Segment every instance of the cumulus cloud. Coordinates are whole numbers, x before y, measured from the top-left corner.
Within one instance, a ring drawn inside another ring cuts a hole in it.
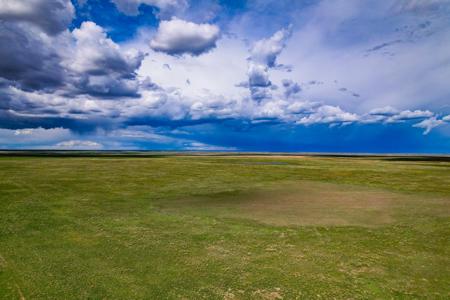
[[[157,15],[161,18],[165,19],[184,11],[188,6],[187,0],[112,0],[119,10],[125,14],[129,15],[134,16],[139,14],[139,8],[142,4],[157,7],[158,11]]]
[[[428,110],[424,111],[425,110],[415,110],[413,111],[409,110],[405,110],[393,115],[387,119],[387,122],[393,122],[418,119],[428,118],[433,116],[432,112]]]
[[[249,59],[248,74],[249,87],[253,100],[261,100],[270,96],[270,92],[267,88],[273,85],[269,79],[269,69],[276,67],[276,61],[277,57],[285,47],[287,39],[291,36],[291,27],[288,27],[275,32],[270,38],[262,39],[256,42],[253,46],[250,52],[251,54]],[[293,94],[288,92],[289,95]]]
[[[0,20],[7,21],[14,21],[27,23],[38,27],[48,34],[51,35],[55,35],[65,30],[72,20],[74,16],[74,8],[70,0],[0,0]]]
[[[318,109],[309,115],[304,117],[297,121],[298,124],[310,125],[313,124],[345,124],[355,122],[359,120],[358,115],[348,112],[344,111],[339,107],[327,105],[322,105]]]
[[[259,64],[250,64],[249,67],[248,71],[249,81],[249,86],[254,87],[267,87],[271,85],[271,83],[269,79],[268,68],[267,66]]]
[[[395,123],[408,122],[429,119],[431,120],[436,117],[434,113],[428,110],[405,110],[401,111],[393,107],[389,106],[378,108],[373,109],[368,113],[361,116],[360,121],[362,123]],[[423,122],[422,125],[414,127],[420,127],[424,124],[432,123],[431,121],[429,122]],[[428,131],[432,129],[432,128],[436,126],[432,126]]]
[[[64,71],[61,65],[61,57],[53,42],[54,39],[41,34],[39,30],[10,22],[0,22],[0,76],[10,81],[21,88],[30,90],[54,88],[61,85],[65,76]]]
[[[369,113],[369,115],[387,116],[392,116],[398,113],[398,110],[390,106],[384,106],[386,107],[372,109]]]
[[[25,91],[40,91],[48,93],[52,92],[69,95],[86,94],[99,97],[137,97],[139,83],[136,78],[136,71],[139,67],[144,57],[143,53],[133,50],[126,51],[106,36],[104,29],[92,22],[85,22],[72,32],[66,31],[56,36],[47,36],[38,28],[23,25],[16,21],[8,21],[0,23],[0,72],[0,77],[5,78],[4,85],[16,87]]]
[[[74,15],[74,9],[70,0],[0,0],[0,76],[9,82],[5,85],[13,85],[25,90],[52,90],[61,86],[66,78],[66,73],[62,65],[62,55],[69,35],[66,30]]]
[[[143,54],[136,51],[131,51],[125,52],[115,43],[111,39],[107,38],[105,31],[99,26],[92,22],[83,22],[80,28],[76,29],[72,32],[75,42],[73,53],[68,59],[67,65],[76,75],[74,84],[79,91],[94,95],[115,97],[120,96],[136,96],[138,87],[135,71],[139,68],[143,58]]]
[[[151,48],[156,51],[164,52],[170,55],[176,55],[189,54],[195,56],[197,56],[210,50],[216,46],[216,42],[220,35],[220,30],[216,25],[206,24],[207,23],[198,24],[191,22],[182,20],[177,18],[174,18],[168,21],[161,21],[156,36],[151,40],[150,44]]]
[[[291,36],[292,28],[288,27],[289,28],[284,28],[276,32],[269,38],[260,40],[256,42],[253,46],[251,50],[251,61],[258,64],[264,65],[268,67],[274,67],[276,64],[276,59],[277,57],[285,47],[287,39]]]

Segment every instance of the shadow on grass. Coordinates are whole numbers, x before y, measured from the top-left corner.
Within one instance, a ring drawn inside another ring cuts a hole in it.
[[[386,157],[382,159],[384,160],[390,161],[411,162],[450,162],[450,156],[416,156],[412,157]]]
[[[371,159],[375,159],[387,161],[421,162],[450,162],[450,156],[436,156],[432,155],[426,156],[427,155],[416,156],[412,155],[404,156],[382,155],[370,155],[348,154],[325,154],[321,155],[311,155],[315,157],[338,158],[352,158]]]

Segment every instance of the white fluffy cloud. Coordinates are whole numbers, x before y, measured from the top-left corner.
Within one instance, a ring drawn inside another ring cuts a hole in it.
[[[197,55],[207,52],[216,46],[216,42],[220,35],[220,30],[216,25],[206,24],[198,24],[175,18],[168,21],[161,21],[156,36],[151,40],[150,45],[153,50],[164,52],[171,55],[180,55],[184,54]]]
[[[321,106],[315,111],[309,115],[301,118],[297,123],[302,124],[308,125],[321,123],[328,124],[343,124],[355,122],[359,120],[359,117],[355,114],[344,111],[339,107],[326,105]]]
[[[415,127],[422,128],[426,130],[422,133],[425,135],[426,135],[434,128],[444,123],[444,121],[440,120],[435,117],[430,117],[432,118],[426,119],[418,123],[413,125]]]
[[[277,57],[285,47],[287,39],[290,37],[291,31],[291,27],[282,29],[273,34],[270,38],[258,40],[253,46],[250,52],[251,55],[249,59],[248,72],[248,84],[253,100],[260,100],[271,96],[267,88],[271,86],[271,82],[269,79],[269,69],[275,67]]]
[[[103,148],[103,145],[99,143],[94,141],[84,140],[69,140],[67,141],[63,141],[56,144],[51,148],[57,149],[68,150],[98,150]]]
[[[135,72],[139,67],[144,57],[142,53],[133,50],[127,51],[122,50],[119,46],[106,36],[105,31],[99,26],[92,22],[83,22],[80,28],[74,30],[72,34],[75,40],[75,44],[72,55],[67,56],[66,67],[76,72],[75,81],[76,88],[82,92],[100,96],[132,96],[137,94],[138,83],[135,79]]]
[[[186,150],[195,151],[235,151],[238,150],[234,147],[225,147],[207,144],[199,142],[192,142],[187,144],[186,143],[185,148]]]
[[[280,31],[275,32],[270,38],[260,40],[256,42],[253,46],[251,50],[251,61],[254,63],[267,66],[268,67],[274,67],[276,63],[276,59],[286,45],[286,40],[290,37],[292,28],[290,27],[279,30]]]
[[[412,111],[410,110],[405,110],[393,115],[387,119],[387,122],[393,122],[409,120],[420,119],[432,117],[434,115],[431,111],[425,110],[427,111],[419,110]]]
[[[370,110],[369,115],[382,116],[392,116],[398,113],[398,110],[390,106],[384,106],[386,107],[378,108],[377,108]]]

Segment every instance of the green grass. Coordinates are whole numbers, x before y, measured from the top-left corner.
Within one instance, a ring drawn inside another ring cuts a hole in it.
[[[212,156],[98,157],[45,157],[11,156],[0,157],[0,299],[282,299],[316,299],[420,298],[441,299],[450,297],[450,162],[445,160],[418,160],[375,157],[272,157]]]

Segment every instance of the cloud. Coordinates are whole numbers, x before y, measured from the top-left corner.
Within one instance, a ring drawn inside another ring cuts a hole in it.
[[[248,70],[249,84],[250,87],[267,87],[271,85],[271,83],[269,79],[268,68],[267,66],[259,64],[255,64],[251,63]]]
[[[33,134],[33,129],[17,129],[19,130],[15,130],[14,135],[28,135]]]
[[[207,52],[216,46],[216,42],[220,35],[220,30],[216,25],[206,24],[207,23],[199,24],[174,18],[169,21],[161,21],[156,36],[151,40],[150,45],[153,50],[157,51],[164,52],[170,55],[177,55],[188,54],[196,56]]]
[[[73,51],[73,55],[68,58],[67,65],[74,73],[74,85],[78,92],[99,96],[111,97],[124,96],[137,96],[138,84],[136,80],[136,71],[139,67],[145,55],[137,51],[131,51],[125,52],[115,43],[111,39],[107,38],[105,31],[99,26],[92,22],[83,22],[79,29],[75,29],[72,33],[75,40],[75,45]]]
[[[114,147],[162,147],[171,144],[179,148],[223,146],[215,141],[178,139],[157,130],[129,128],[133,125],[177,128],[226,124],[243,131],[253,126],[280,126],[294,131],[313,130],[305,125],[326,124],[318,127],[353,124],[347,128],[380,128],[384,129],[418,127],[427,133],[435,127],[450,121],[446,105],[448,89],[448,20],[442,12],[417,14],[417,9],[400,10],[394,17],[389,9],[395,1],[377,2],[362,5],[354,1],[322,1],[302,6],[296,2],[251,3],[241,10],[231,10],[222,2],[220,11],[226,14],[211,18],[189,11],[182,15],[185,20],[176,18],[161,21],[159,28],[152,28],[154,19],[143,23],[144,15],[138,16],[140,4],[153,6],[162,19],[181,12],[187,5],[186,1],[130,0],[114,0],[117,8],[129,16],[118,13],[112,6],[113,15],[139,24],[138,37],[117,41],[113,33],[121,24],[103,21],[104,29],[92,21],[81,22],[96,16],[83,16],[70,23],[70,1],[1,1],[0,21],[0,126],[12,129],[3,135],[22,145],[42,134],[32,128],[68,128],[72,133],[53,141],[43,139],[47,147],[61,143],[77,141],[94,141],[107,149]],[[48,9],[48,20],[37,20],[48,3],[55,3],[55,7]],[[273,17],[273,23],[237,29],[236,24],[258,24]],[[395,52],[394,56],[382,54],[387,50]],[[59,10],[60,18],[56,18],[52,9]],[[52,29],[41,22],[54,22]],[[220,38],[219,23],[225,34]],[[195,2],[195,8],[203,7],[201,2]],[[214,20],[215,24],[207,24],[205,20]],[[294,26],[278,30],[289,23]],[[248,8],[257,9],[249,15]],[[264,15],[259,19],[255,11]],[[250,15],[255,19],[245,21]]]
[[[150,126],[128,126],[128,127],[111,131],[105,133],[105,138],[110,141],[112,139],[118,144],[130,148],[138,148],[144,145],[150,145],[154,148],[161,149],[179,149],[195,151],[227,151],[238,150],[234,147],[227,147],[200,142],[194,139],[185,138],[184,136],[191,134],[188,132],[177,130],[158,129]],[[179,137],[180,134],[184,137]]]
[[[0,23],[0,72],[0,76],[7,80],[4,84],[16,87],[25,91],[40,91],[44,92],[71,95],[86,94],[101,97],[137,97],[139,84],[136,78],[136,71],[139,67],[144,57],[143,53],[133,50],[126,51],[107,37],[104,29],[92,22],[85,22],[71,33],[67,31],[56,36],[48,36],[44,34],[37,28],[22,25],[16,22],[9,21]]]
[[[431,11],[433,10],[444,9],[445,6],[449,7],[450,3],[446,0],[407,0],[403,1],[397,1],[392,5],[391,9],[396,12],[412,11],[419,12]]]
[[[270,92],[267,88],[271,86],[272,84],[269,78],[269,69],[276,67],[276,61],[277,57],[285,47],[287,39],[291,36],[291,27],[288,27],[275,32],[271,37],[257,41],[250,51],[250,55],[247,75],[248,73],[249,88],[253,99],[259,101],[270,96]]]
[[[427,110],[426,111],[420,110],[415,110],[413,111],[409,110],[406,110],[402,111],[397,114],[393,115],[387,119],[387,122],[393,122],[418,119],[433,117],[433,114],[431,111]]]
[[[439,120],[435,117],[431,117],[422,121],[419,123],[413,125],[413,127],[422,128],[426,130],[422,133],[425,135],[426,135],[434,128],[444,123],[444,121],[440,120]]]
[[[366,52],[373,52],[378,51],[385,48],[390,46],[393,45],[403,42],[402,40],[393,40],[395,41],[384,42],[378,45],[374,46],[371,48],[366,50]]]
[[[296,123],[305,125],[318,124],[343,124],[355,122],[359,121],[359,117],[355,114],[344,111],[339,107],[332,106],[326,105],[321,106],[315,111],[308,116],[302,118]]]
[[[285,64],[294,65],[290,78],[300,82],[308,82],[311,78],[325,82],[320,88],[306,89],[301,94],[310,99],[325,99],[329,104],[338,105],[346,109],[354,109],[360,113],[366,112],[374,107],[390,105],[405,109],[424,108],[437,111],[446,103],[448,92],[443,78],[449,78],[449,32],[449,19],[445,17],[449,10],[449,1],[437,1],[439,9],[428,10],[428,8],[396,11],[391,8],[400,3],[405,4],[414,2],[418,5],[404,5],[408,7],[429,7],[429,1],[397,1],[388,0],[363,3],[356,1],[321,1],[291,16],[297,20],[288,19],[284,22],[293,22],[293,34],[279,58]],[[362,95],[357,99],[349,99],[348,94],[338,92],[332,82],[339,78],[339,84]],[[385,46],[367,56],[367,50],[393,41],[404,41]],[[277,78],[272,75],[271,80],[275,83]],[[280,74],[278,78],[287,78]]]
[[[68,141],[63,141],[56,144],[51,148],[57,149],[72,150],[98,150],[103,148],[103,145],[99,143],[94,141],[82,140],[70,140]]]
[[[0,20],[27,23],[38,27],[49,35],[55,35],[65,30],[72,20],[74,16],[74,8],[70,0],[0,0]]]
[[[52,89],[61,85],[65,77],[64,71],[61,65],[62,58],[55,47],[54,39],[43,34],[37,29],[10,22],[0,22],[0,76],[8,80],[13,84],[21,88],[28,90]]]
[[[392,116],[398,113],[399,111],[396,109],[390,106],[384,106],[386,107],[372,109],[369,113],[369,115],[390,116]]]
[[[284,28],[274,33],[271,37],[266,39],[262,39],[256,42],[253,46],[251,50],[251,61],[257,64],[264,65],[271,68],[275,66],[277,57],[285,47],[287,39],[291,36],[292,31],[292,27],[287,27],[289,28]]]
[[[184,144],[184,148],[185,150],[196,151],[235,151],[238,149],[235,147],[227,147],[212,145],[199,142],[192,142]]]
[[[165,19],[184,11],[188,6],[187,0],[112,0],[112,1],[122,13],[132,16],[135,16],[139,14],[139,7],[142,5],[147,5],[155,7],[159,10],[157,14],[160,18]]]
[[[6,79],[5,86],[11,85],[26,90],[40,90],[51,91],[62,86],[67,77],[63,65],[63,58],[66,46],[71,36],[66,30],[72,19],[74,12],[72,2],[63,0],[39,0],[21,1],[0,0],[0,77]]]
[[[384,106],[386,107],[372,109],[369,113],[362,115],[360,121],[362,123],[400,123],[410,121],[414,121],[428,119],[432,120],[436,117],[434,113],[428,110],[405,110],[401,111],[397,109],[390,106]],[[426,125],[432,121],[421,123]],[[428,130],[429,132],[435,125]],[[422,127],[420,126],[414,126],[417,127]]]
[[[29,148],[38,147],[44,145],[50,145],[56,141],[63,139],[69,138],[71,134],[70,130],[61,127],[51,128],[45,129],[47,128],[38,127],[36,128],[25,128],[13,130],[9,129],[0,129],[0,148],[9,148],[13,149],[19,147],[25,147]]]
[[[283,78],[282,83],[284,90],[284,94],[286,98],[288,98],[300,92],[301,90],[300,85],[297,83],[291,80],[288,79],[284,79]]]

